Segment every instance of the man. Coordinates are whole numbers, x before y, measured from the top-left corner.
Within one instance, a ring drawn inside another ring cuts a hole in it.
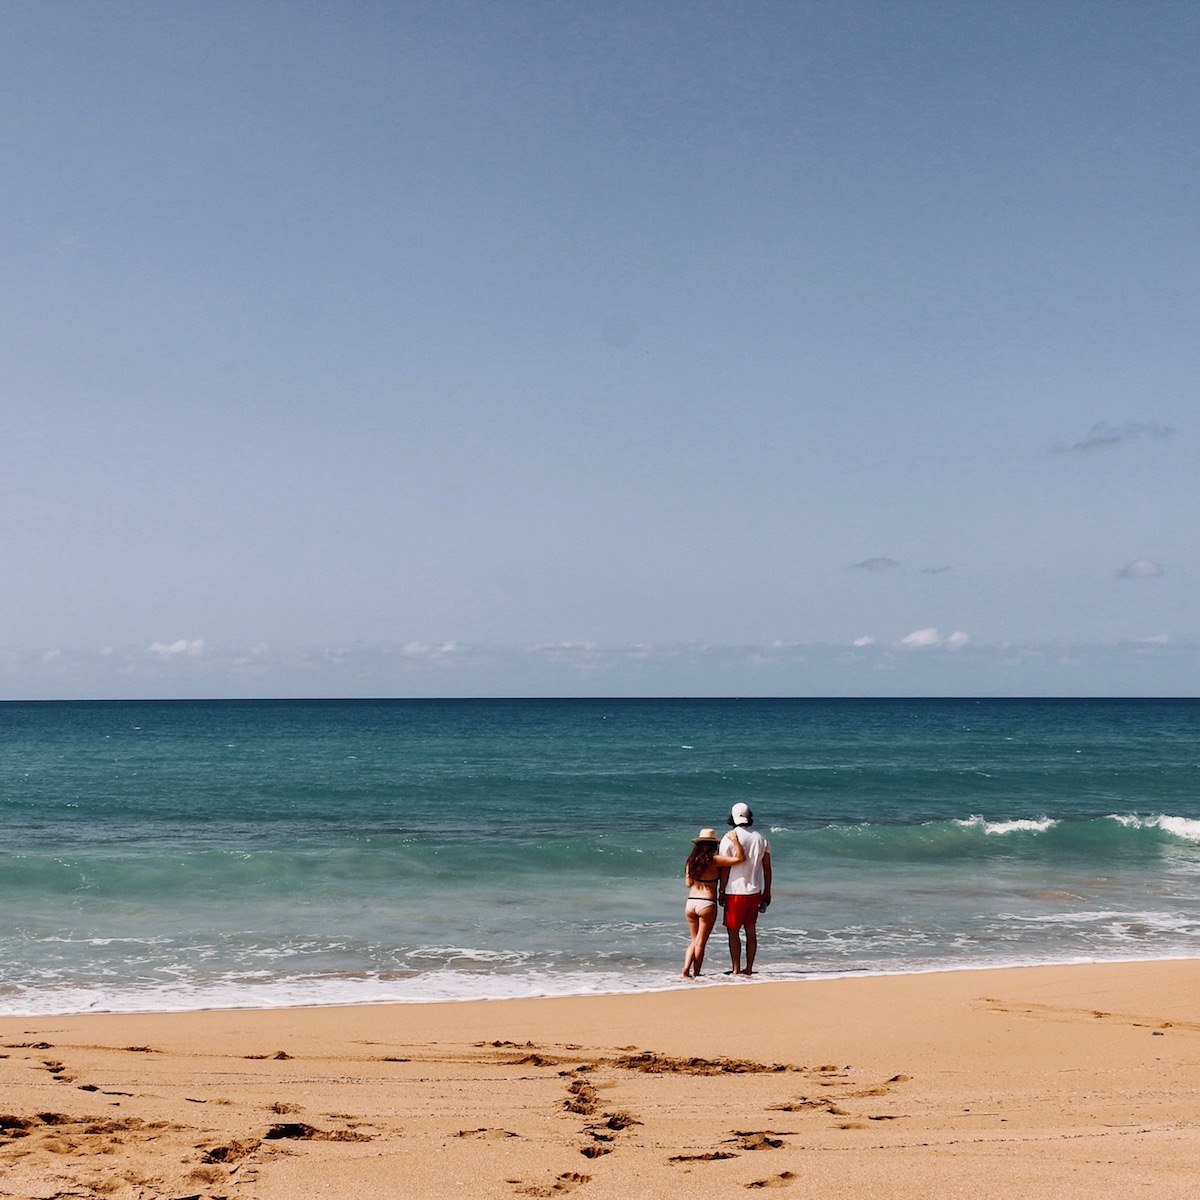
[[[727,823],[734,828],[722,839],[719,854],[732,854],[735,838],[741,845],[745,856],[742,862],[721,870],[720,901],[725,910],[724,924],[727,931],[733,975],[752,975],[757,949],[757,917],[771,902],[772,873],[769,841],[753,828],[753,814],[745,803],[733,804]],[[746,938],[746,966],[742,969],[742,943],[741,932],[744,927]]]

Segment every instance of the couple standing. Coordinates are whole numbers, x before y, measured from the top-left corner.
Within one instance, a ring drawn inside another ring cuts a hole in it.
[[[770,905],[772,877],[770,847],[767,839],[753,828],[753,814],[745,803],[733,805],[727,822],[732,828],[721,840],[712,828],[703,830],[693,840],[694,848],[685,865],[688,894],[685,910],[691,937],[682,974],[686,979],[700,976],[706,946],[720,906],[725,908],[724,924],[728,935],[732,975],[752,975],[757,948],[757,916]],[[742,929],[746,935],[746,965],[742,967]]]

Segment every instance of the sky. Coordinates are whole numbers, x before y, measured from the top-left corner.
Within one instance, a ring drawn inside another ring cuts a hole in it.
[[[1198,409],[1200,286],[1200,9],[1192,3],[614,0],[180,2],[0,2],[0,698],[551,695],[1196,695],[1200,667]]]

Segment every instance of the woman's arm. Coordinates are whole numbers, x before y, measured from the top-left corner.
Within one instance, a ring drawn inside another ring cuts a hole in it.
[[[730,855],[714,854],[712,862],[721,867],[728,867],[744,861],[745,854],[736,833],[732,832],[729,837],[735,852]]]

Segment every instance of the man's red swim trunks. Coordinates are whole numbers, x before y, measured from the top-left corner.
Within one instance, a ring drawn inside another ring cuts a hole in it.
[[[724,926],[730,930],[739,930],[747,925],[756,925],[762,897],[760,893],[753,894],[727,894],[725,899]]]

